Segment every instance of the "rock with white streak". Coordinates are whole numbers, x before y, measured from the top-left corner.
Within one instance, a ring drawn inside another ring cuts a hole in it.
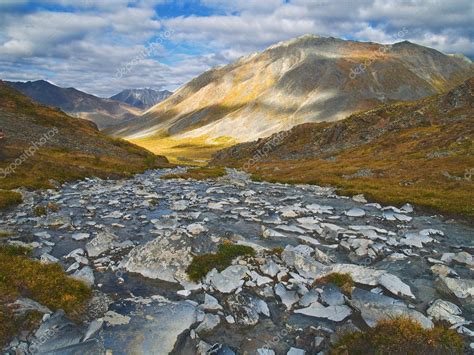
[[[458,299],[462,300],[474,297],[474,279],[458,279],[442,276],[441,276],[436,280],[435,284],[438,291],[444,294],[451,295],[455,295]]]
[[[344,305],[334,306],[330,306],[326,307],[319,303],[315,302],[310,305],[309,307],[301,309],[295,310],[294,313],[319,318],[327,319],[333,321],[338,322],[342,321],[352,314],[352,312],[349,306]]]
[[[460,316],[462,313],[461,309],[456,305],[450,302],[440,299],[436,299],[433,303],[428,309],[427,314],[431,317],[436,320],[444,320],[448,322],[453,325],[454,324],[462,323],[466,320]]]
[[[260,265],[260,270],[265,274],[271,277],[275,277],[280,271],[280,268],[277,263],[276,263],[272,260],[267,260],[266,264]]]
[[[297,291],[288,291],[283,284],[279,283],[280,284],[275,285],[274,290],[275,290],[275,294],[278,295],[282,303],[284,304],[287,309],[291,309],[293,305],[297,302],[298,302],[299,298],[296,292]]]
[[[395,295],[399,295],[409,297],[415,300],[415,297],[412,292],[409,286],[401,281],[398,277],[392,274],[386,273],[379,277],[378,282],[379,284]]]
[[[96,237],[95,237],[86,244],[85,248],[87,252],[90,257],[96,257],[105,252],[113,248],[117,241],[117,237],[112,233],[108,231],[104,231],[98,233]]]
[[[230,293],[240,287],[244,284],[244,278],[249,272],[248,267],[243,265],[231,265],[221,272],[218,272],[215,268],[206,275],[206,283],[211,285],[221,293]]]
[[[346,211],[345,210],[345,215],[349,217],[361,217],[365,216],[366,212],[362,209],[360,208],[351,208],[350,210]]]
[[[90,235],[89,233],[75,233],[72,235],[72,239],[78,241],[85,240],[83,239],[87,239],[91,236]]]

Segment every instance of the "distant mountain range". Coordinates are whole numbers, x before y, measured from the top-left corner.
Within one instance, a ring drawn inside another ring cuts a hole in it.
[[[122,102],[140,109],[142,110],[146,110],[164,100],[173,94],[173,93],[167,90],[159,91],[147,88],[140,89],[128,89],[124,90],[117,94],[109,98],[111,99]]]
[[[259,53],[252,54],[228,65],[214,68],[200,75],[182,87],[169,97],[132,121],[121,123],[109,130],[112,134],[129,138],[141,138],[159,136],[169,136],[177,138],[206,137],[229,137],[242,142],[264,137],[306,122],[336,121],[344,118],[355,112],[394,102],[415,100],[446,91],[473,75],[474,66],[470,60],[462,56],[444,54],[436,50],[405,41],[388,46],[375,43],[367,43],[307,35],[296,39],[276,44]]]
[[[44,80],[20,82],[11,82],[5,81],[6,84],[12,87],[39,103],[53,107],[57,107],[72,116],[78,117],[92,121],[101,129],[111,126],[124,121],[130,120],[141,114],[141,110],[130,105],[115,100],[100,98],[73,88],[63,88],[52,84]]]

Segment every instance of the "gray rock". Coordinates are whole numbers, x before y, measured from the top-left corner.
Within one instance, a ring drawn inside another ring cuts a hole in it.
[[[321,293],[320,291],[321,302],[329,306],[339,306],[344,304],[345,302],[345,297],[337,286],[330,284],[326,284],[328,285],[323,285],[320,287],[322,291]]]
[[[450,295],[451,294],[455,295],[459,299],[465,299],[474,297],[474,280],[470,279],[456,279],[448,277],[440,276],[436,281],[436,286],[439,292]]]
[[[450,302],[441,299],[437,299],[427,310],[427,314],[431,317],[436,320],[443,320],[447,321],[451,324],[463,323],[466,320],[460,316],[462,313],[461,309],[456,305]]]
[[[352,293],[351,304],[352,306],[360,311],[362,317],[369,327],[373,327],[381,320],[392,319],[392,318],[401,316],[409,318],[421,324],[425,328],[433,328],[433,322],[418,311],[409,308],[402,302],[386,296],[377,294],[356,288]]]
[[[215,288],[220,292],[225,293],[230,293],[242,286],[244,282],[243,278],[250,272],[247,266],[239,265],[231,265],[221,272],[219,272],[215,269],[209,272],[206,278],[206,283],[211,285]]]
[[[288,291],[283,284],[279,283],[280,284],[275,285],[274,290],[275,290],[275,294],[279,296],[281,301],[285,306],[287,309],[291,309],[293,305],[297,302],[298,302],[299,298],[296,292],[297,291]]]
[[[205,314],[203,321],[202,321],[196,329],[196,332],[200,334],[202,333],[206,333],[211,331],[220,324],[220,316],[212,314]]]
[[[291,347],[289,351],[288,350],[287,355],[305,355],[306,353],[306,351],[302,349],[293,347]]]
[[[104,232],[99,232],[97,236],[91,240],[86,244],[85,248],[87,252],[90,257],[96,257],[105,252],[113,248],[118,238],[112,233],[108,231],[102,231]]]
[[[93,286],[95,281],[93,270],[90,267],[86,266],[81,269],[75,272],[72,276],[74,278],[84,282],[85,283],[90,286]]]
[[[120,263],[120,267],[124,267],[127,271],[139,273],[146,277],[154,279],[159,279],[170,282],[188,281],[188,277],[186,273],[186,267],[190,264],[192,259],[191,252],[192,239],[186,237],[187,239],[182,238],[175,240],[172,239],[180,237],[179,233],[166,238],[158,238],[151,241],[130,251],[127,258]]]
[[[351,315],[352,311],[349,307],[344,305],[336,306],[330,306],[326,307],[321,304],[317,302],[313,302],[309,307],[301,309],[295,310],[294,313],[301,314],[308,316],[319,318],[327,319],[333,321],[338,322],[342,321]]]

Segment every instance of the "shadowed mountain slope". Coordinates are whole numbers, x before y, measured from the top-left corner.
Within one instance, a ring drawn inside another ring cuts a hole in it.
[[[62,88],[43,80],[38,81],[18,82],[4,82],[8,85],[14,88],[35,101],[42,104],[53,107],[58,107],[63,111],[74,117],[78,117],[92,121],[101,129],[108,127],[133,118],[141,114],[140,110],[132,106],[113,100],[101,98],[85,93],[74,88]]]

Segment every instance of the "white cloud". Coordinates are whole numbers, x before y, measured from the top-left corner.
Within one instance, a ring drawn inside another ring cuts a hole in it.
[[[474,57],[472,20],[474,16],[472,0],[451,0],[447,2],[439,0],[291,0],[249,0],[245,1],[209,0],[172,1],[168,0],[118,0],[102,1],[80,0],[29,1],[40,5],[37,10],[23,13],[21,8],[27,2],[1,0],[0,8],[0,78],[19,80],[46,78],[64,86],[74,86],[92,93],[108,96],[127,87],[163,87],[173,89],[213,66],[227,63],[279,41],[299,36],[307,33],[385,43],[390,43],[407,39],[446,52],[460,52]],[[173,29],[174,33],[162,44],[158,46],[152,56],[141,56],[148,43],[168,29]],[[161,11],[157,13],[153,7],[158,4],[163,4],[178,11],[180,16],[160,18]],[[198,5],[211,8],[213,14],[208,16],[185,13],[186,8]],[[133,60],[134,64],[123,77],[116,77],[117,70]],[[57,5],[54,10],[42,5]]]

